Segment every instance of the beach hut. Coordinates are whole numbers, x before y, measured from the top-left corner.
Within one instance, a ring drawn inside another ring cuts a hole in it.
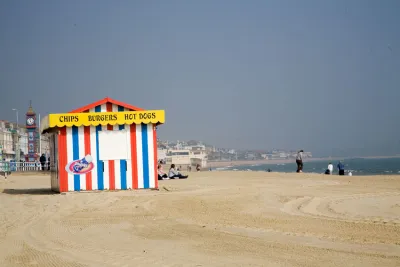
[[[145,189],[158,188],[157,169],[157,147],[156,126],[165,122],[165,114],[163,110],[145,110],[107,97],[101,100],[64,114],[50,114],[42,119],[40,129],[42,134],[48,133],[50,140],[50,155],[51,189],[56,192],[79,191],[106,190]]]

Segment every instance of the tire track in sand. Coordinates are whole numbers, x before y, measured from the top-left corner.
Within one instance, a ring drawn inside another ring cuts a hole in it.
[[[28,224],[24,229],[24,240],[28,245],[36,248],[40,248],[41,253],[47,253],[51,255],[57,255],[65,260],[69,260],[72,262],[79,262],[84,265],[91,266],[130,266],[129,263],[133,261],[139,262],[144,266],[151,264],[156,264],[153,259],[144,254],[142,250],[133,252],[128,244],[123,246],[124,242],[129,243],[130,241],[126,239],[126,235],[122,230],[130,227],[130,223],[142,221],[143,223],[149,218],[140,214],[140,212],[148,210],[153,200],[147,200],[139,197],[135,197],[135,204],[140,208],[135,208],[136,214],[127,214],[120,216],[114,212],[118,210],[118,204],[119,198],[117,194],[105,202],[101,200],[103,194],[91,194],[90,199],[82,203],[84,210],[76,211],[76,205],[66,205],[56,213],[47,214]],[[103,229],[102,237],[96,236],[95,240],[88,238],[83,239],[79,237],[80,235],[89,236],[93,233],[98,233],[99,229]],[[122,246],[115,246],[115,242],[112,244],[107,244],[117,238]],[[84,211],[88,209],[91,211],[90,216]],[[108,216],[107,211],[113,212],[113,216]],[[76,194],[78,200],[82,194]],[[56,266],[71,266],[60,264]]]
[[[315,218],[320,218],[336,220],[347,222],[389,224],[396,225],[400,224],[400,216],[393,218],[385,218],[373,216],[364,216],[356,214],[341,213],[335,210],[331,205],[335,202],[344,202],[348,200],[360,200],[364,198],[398,197],[400,202],[400,193],[392,192],[385,192],[381,193],[372,193],[358,194],[340,197],[317,197],[305,196],[286,202],[281,210],[281,211],[291,215],[300,216],[305,216]]]

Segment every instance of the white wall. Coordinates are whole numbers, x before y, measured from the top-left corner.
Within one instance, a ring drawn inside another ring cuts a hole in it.
[[[169,164],[174,164],[179,166],[180,165],[189,165],[191,163],[190,158],[189,156],[167,156],[166,163]]]
[[[191,158],[191,165],[193,166],[197,166],[197,164],[201,164],[199,165],[203,168],[207,167],[207,161],[206,159],[196,158]]]
[[[10,160],[14,159],[15,157],[15,152],[13,149],[13,144],[12,133],[7,129],[3,129],[5,128],[1,129],[0,130],[0,144],[2,147],[2,155],[3,159]]]
[[[167,153],[167,150],[165,149],[158,149],[157,152],[157,157],[158,161],[161,160],[165,160],[167,156],[166,157]]]
[[[27,133],[22,133],[21,132],[19,141],[20,145],[20,151],[22,151],[25,155],[28,154],[28,137]]]
[[[128,140],[130,137],[130,132],[126,130],[121,130],[117,131],[99,131],[99,156],[100,160],[130,160],[130,153],[128,153]]]

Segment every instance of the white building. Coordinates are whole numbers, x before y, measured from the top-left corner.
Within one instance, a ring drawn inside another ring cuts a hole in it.
[[[10,160],[25,160],[24,155],[28,155],[28,134],[26,128],[20,126],[19,124],[18,130],[16,123],[11,123],[7,121],[0,121],[0,141],[1,159]],[[47,136],[41,136],[40,147],[38,142],[36,153],[44,153],[47,157],[49,154],[49,141]]]
[[[228,154],[236,154],[236,151],[234,149],[230,149],[228,152]]]
[[[189,163],[193,166],[201,165],[199,166],[203,168],[207,167],[207,163],[208,159],[206,148],[204,145],[199,145],[195,146],[192,146],[191,151],[190,157],[191,163]]]
[[[158,149],[157,152],[157,157],[158,161],[163,160],[161,161],[166,161],[167,155],[167,149]]]
[[[41,157],[41,154],[45,154],[45,155],[47,159],[50,155],[50,148],[49,137],[46,135],[41,135],[40,138],[40,144],[37,145],[38,150],[37,152]]]
[[[28,136],[27,132],[25,128],[20,128],[19,131],[19,148],[21,152],[25,155],[28,154]],[[24,160],[23,157],[22,160]]]
[[[192,158],[190,160],[191,162],[191,166],[195,166],[199,165],[202,168],[206,168],[207,166],[207,161],[206,159],[198,158]]]
[[[175,149],[171,150],[168,150],[166,157],[166,164],[171,165],[169,164],[174,164],[177,166],[184,165],[186,166],[191,164],[190,159],[190,150],[180,149]]]
[[[15,150],[13,139],[13,135],[12,128],[10,128],[10,123],[5,121],[0,121],[0,146],[2,157],[2,159],[8,160],[8,161],[15,158]]]
[[[206,147],[199,145],[201,146],[193,146],[192,149],[194,150],[184,149],[176,149],[168,150],[166,156],[166,164],[171,165],[169,164],[174,164],[179,167],[180,166],[195,166],[198,164],[202,167],[206,167],[207,165],[207,154],[205,148]]]

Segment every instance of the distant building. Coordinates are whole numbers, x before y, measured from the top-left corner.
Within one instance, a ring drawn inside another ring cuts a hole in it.
[[[203,168],[207,167],[208,156],[207,154],[206,147],[203,145],[198,145],[196,146],[192,146],[190,155],[191,165],[194,166],[201,165],[199,166]]]
[[[191,165],[201,164],[205,166],[208,160],[215,161],[249,160],[257,160],[261,159],[270,160],[292,159],[297,157],[297,150],[293,150],[275,149],[267,151],[268,150],[237,150],[229,148],[219,148],[215,146],[207,145],[203,145],[202,142],[194,140],[186,141],[159,141],[167,151],[173,151],[184,150],[189,151],[189,155],[185,155],[191,159],[196,158],[196,160],[191,160]],[[303,152],[303,158],[312,158],[312,153],[310,152]],[[164,152],[160,151],[159,154],[159,159],[163,158]],[[170,156],[169,163],[174,159],[171,158],[177,157],[177,155],[173,156]],[[201,157],[201,161],[197,160]],[[189,162],[188,158],[185,162]]]
[[[279,158],[284,159],[286,159],[288,156],[288,154],[284,152],[280,152],[282,153],[279,153]]]
[[[166,162],[167,154],[167,149],[158,149],[157,153],[157,157],[158,161],[161,161]]]
[[[206,168],[207,166],[207,160],[200,158],[193,158],[189,159],[191,160],[191,166],[195,166],[199,165],[202,168]]]
[[[205,147],[200,146],[196,146],[194,150],[184,149],[171,149],[167,151],[166,156],[166,164],[171,165],[169,164],[174,164],[177,166],[195,166],[199,164],[203,167],[207,167],[207,154],[205,148]]]
[[[204,152],[206,151],[206,147],[203,145],[194,145],[190,146],[186,146],[183,148],[191,151],[204,151]]]
[[[16,131],[11,123],[7,121],[0,121],[0,147],[2,159],[9,160],[15,159],[16,150],[15,147],[15,141],[14,143]]]
[[[25,125],[20,125],[7,121],[0,121],[0,159],[4,159],[8,161],[13,160],[35,161],[39,158],[39,154],[44,153],[47,157],[49,154],[49,141],[47,136],[39,135],[36,125],[36,114],[30,105],[25,118]]]
[[[6,121],[0,121],[0,141],[1,159],[11,160],[15,160],[24,159],[24,155],[28,154],[28,136],[26,128],[20,125],[17,128],[17,124]]]
[[[191,164],[190,157],[190,150],[176,149],[172,149],[174,150],[168,150],[166,156],[166,162],[168,165],[173,164],[178,165],[176,166],[182,165],[186,165],[186,166]]]
[[[235,155],[236,153],[237,152],[233,149],[229,149],[228,152],[228,154],[232,154]]]

